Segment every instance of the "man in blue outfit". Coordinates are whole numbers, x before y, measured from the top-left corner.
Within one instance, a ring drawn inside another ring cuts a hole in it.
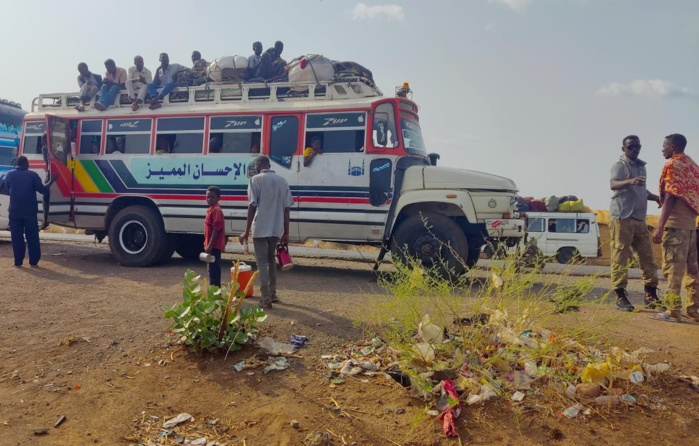
[[[21,267],[24,260],[26,248],[28,244],[30,266],[37,267],[41,256],[37,212],[38,214],[37,192],[46,195],[58,176],[54,175],[45,186],[38,174],[28,169],[29,165],[28,160],[24,155],[17,158],[17,168],[6,175],[6,188],[10,195],[9,214],[9,219],[11,235],[11,240],[14,256],[14,267]]]

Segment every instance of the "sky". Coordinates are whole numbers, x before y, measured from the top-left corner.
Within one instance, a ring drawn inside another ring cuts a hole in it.
[[[386,96],[393,96],[395,86],[409,82],[420,111],[421,126],[429,151],[441,154],[440,164],[498,174],[515,180],[522,196],[576,195],[595,210],[609,206],[609,170],[620,154],[623,136],[639,134],[643,145],[640,157],[648,162],[648,188],[655,191],[663,160],[660,151],[664,135],[682,132],[689,141],[687,153],[699,159],[699,0],[455,0],[365,1],[319,0],[198,1],[138,2],[138,7],[111,7],[102,12],[101,4],[74,1],[0,0],[3,17],[2,31],[6,63],[0,73],[0,97],[20,103],[29,111],[32,98],[41,93],[76,91],[77,63],[85,61],[94,72],[104,74],[104,59],[113,58],[120,67],[128,68],[137,54],[144,57],[147,68],[156,69],[158,53],[169,52],[171,62],[189,65],[192,50],[199,50],[207,61],[226,55],[250,55],[252,41],[260,40],[266,49],[279,39],[285,43],[284,57],[288,60],[303,54],[322,54],[331,59],[355,61],[369,68]]]

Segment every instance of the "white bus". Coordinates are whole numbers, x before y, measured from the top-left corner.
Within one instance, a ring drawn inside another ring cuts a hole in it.
[[[509,179],[483,173],[430,165],[420,129],[417,104],[404,97],[387,97],[368,79],[355,78],[314,84],[218,84],[176,89],[156,112],[143,107],[134,113],[125,103],[125,91],[119,95],[114,106],[101,113],[91,108],[82,114],[74,110],[78,93],[45,94],[33,100],[32,113],[25,116],[21,152],[30,159],[30,167],[45,175],[39,140],[42,133],[48,131],[52,173],[60,175],[51,192],[49,222],[84,229],[101,239],[107,236],[115,259],[124,266],[146,266],[166,261],[175,251],[185,258],[195,258],[202,249],[203,220],[206,212],[205,189],[210,185],[220,186],[228,235],[236,235],[244,231],[247,203],[246,190],[254,159],[261,153],[270,157],[273,169],[289,181],[295,202],[291,212],[290,241],[297,242],[313,239],[381,246],[398,254],[405,250],[428,266],[442,259],[458,272],[462,263],[474,264],[485,240],[515,244],[525,234],[524,221],[515,217],[516,185]],[[324,151],[304,168],[303,150],[318,136]]]

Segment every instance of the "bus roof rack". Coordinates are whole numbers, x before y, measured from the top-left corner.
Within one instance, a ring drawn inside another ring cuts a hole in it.
[[[178,87],[163,101],[167,105],[207,103],[214,104],[224,104],[232,102],[252,103],[257,102],[281,102],[287,100],[335,100],[352,99],[383,96],[383,94],[371,80],[361,77],[345,77],[333,81],[302,83],[296,82],[231,83],[227,82],[207,83],[199,86],[183,87]],[[31,112],[66,110],[79,104],[79,92],[74,92],[64,93],[42,94],[32,100]],[[114,104],[115,109],[129,105],[126,90],[122,90],[118,94]]]

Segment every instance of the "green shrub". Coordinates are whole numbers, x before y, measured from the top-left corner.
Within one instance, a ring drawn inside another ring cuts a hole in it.
[[[165,318],[172,320],[170,328],[180,336],[179,341],[194,351],[218,351],[223,349],[236,351],[258,331],[257,324],[264,321],[267,316],[263,309],[256,306],[245,308],[240,307],[240,303],[244,297],[244,292],[238,290],[238,284],[234,283],[233,306],[238,311],[226,311],[231,285],[225,284],[220,288],[213,286],[206,287],[206,281],[202,279],[200,275],[191,270],[187,270],[184,275],[183,282],[183,302],[165,310]],[[221,327],[225,314],[227,321],[222,331]]]

